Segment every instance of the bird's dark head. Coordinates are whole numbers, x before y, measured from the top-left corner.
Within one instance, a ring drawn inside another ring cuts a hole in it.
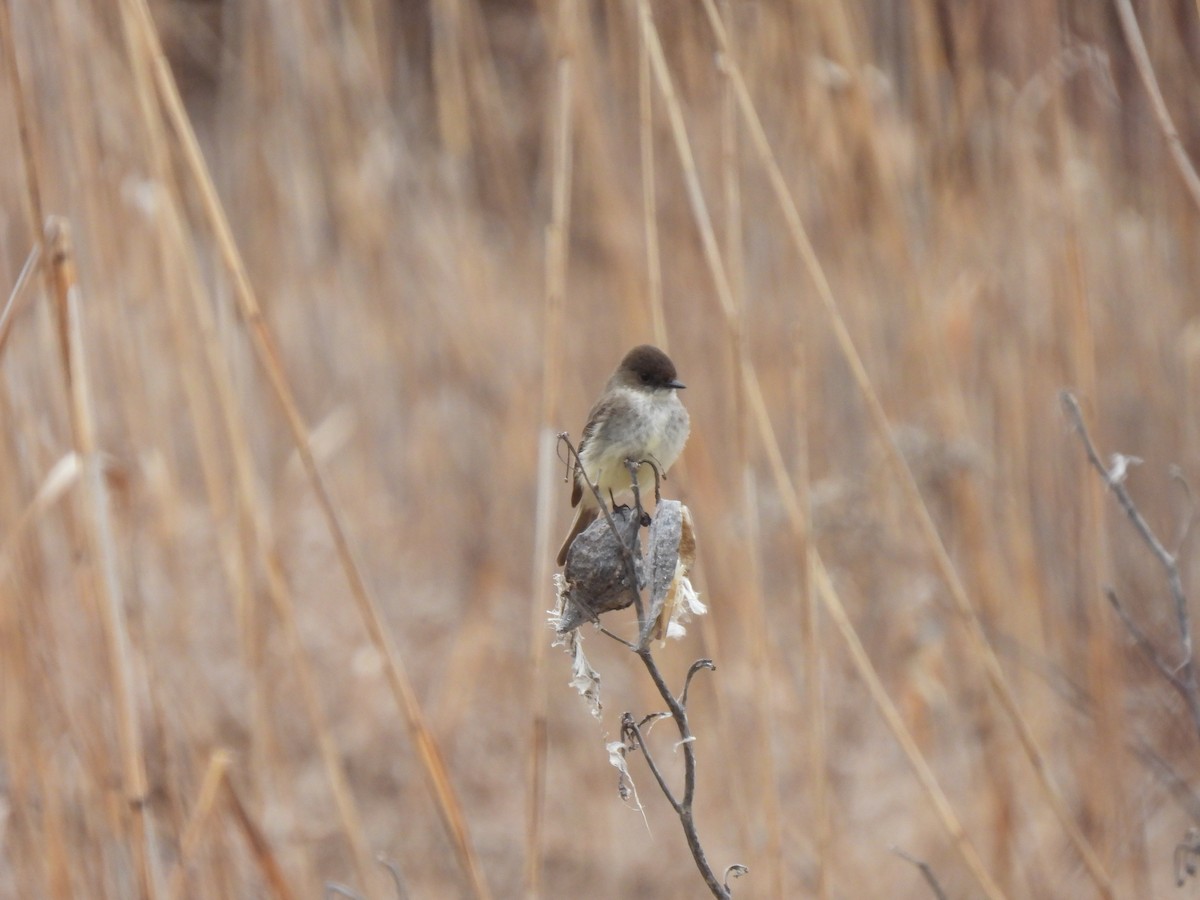
[[[683,389],[685,385],[678,381],[675,365],[663,351],[651,345],[641,345],[634,348],[627,353],[614,376],[629,386],[649,390]]]

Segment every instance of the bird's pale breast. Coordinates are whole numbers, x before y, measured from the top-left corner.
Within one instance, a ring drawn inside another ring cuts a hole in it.
[[[580,457],[588,478],[599,485],[602,494],[623,492],[632,486],[625,464],[625,459],[652,459],[664,473],[680,455],[689,433],[689,415],[674,390],[648,394],[643,391],[623,391],[622,403],[615,404],[612,413],[586,442]],[[640,481],[648,486],[653,477],[647,470],[640,477]]]

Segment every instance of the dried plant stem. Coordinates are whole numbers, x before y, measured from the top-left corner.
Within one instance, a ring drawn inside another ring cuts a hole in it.
[[[647,282],[653,334],[656,345],[669,352],[669,345],[663,301],[662,266],[657,218],[657,183],[655,166],[652,87],[648,49],[645,38],[639,32],[638,51],[638,86],[639,144],[642,185],[642,209],[647,271]]]
[[[573,143],[573,58],[575,5],[569,0],[558,3],[556,84],[552,151],[551,218],[545,230],[545,332],[543,336],[543,364],[541,410],[542,427],[538,448],[538,491],[532,571],[531,676],[530,749],[526,807],[525,864],[524,878],[526,897],[532,900],[540,896],[542,837],[544,806],[546,741],[546,698],[542,685],[546,648],[541,636],[546,623],[542,589],[549,577],[547,549],[551,535],[555,437],[550,425],[558,414],[562,367],[560,349],[563,345],[565,294],[569,254]]]
[[[1139,648],[1185,701],[1195,729],[1200,736],[1200,691],[1195,664],[1188,601],[1175,555],[1164,546],[1141,514],[1124,484],[1124,466],[1114,467],[1113,472],[1106,468],[1090,436],[1077,400],[1070,392],[1064,391],[1061,395],[1063,406],[1084,446],[1089,464],[1098,472],[1106,486],[1116,499],[1140,538],[1150,549],[1164,570],[1174,605],[1182,659],[1176,666],[1168,664],[1130,617],[1111,588],[1106,591],[1106,596]]]
[[[927,862],[916,858],[898,848],[893,848],[893,853],[917,867],[937,900],[947,900],[947,896],[931,867]]]
[[[223,783],[230,808],[238,825],[250,847],[256,863],[259,867],[273,894],[280,900],[292,900],[293,894],[283,874],[282,869],[270,845],[261,829],[250,815],[239,793],[226,770],[223,776]]]
[[[757,788],[752,802],[761,810],[766,832],[764,852],[766,875],[769,896],[786,897],[785,857],[777,762],[773,727],[778,701],[777,656],[768,621],[759,556],[763,545],[760,524],[758,476],[749,459],[754,427],[739,366],[734,372],[738,379],[734,394],[738,428],[731,472],[741,473],[740,500],[746,528],[742,536],[743,546],[737,556],[744,566],[737,579],[748,588],[745,593],[756,697],[761,698],[753,717],[758,755]],[[723,205],[724,209],[723,245],[730,286],[738,320],[738,329],[729,332],[731,358],[739,359],[748,354],[747,342],[749,323],[746,294],[738,109],[727,74],[722,80],[720,144]],[[733,11],[729,0],[722,0],[722,9],[727,16]],[[739,769],[749,774],[757,767],[748,765]],[[739,808],[739,821],[749,819]],[[738,791],[739,798],[748,792]]]
[[[167,896],[173,898],[181,896],[186,886],[187,871],[216,803],[232,760],[227,751],[217,750],[210,757],[190,816],[179,840],[179,853],[175,868],[170,877]]]
[[[628,711],[622,717],[622,736],[640,749],[656,781],[680,819],[688,845],[698,869],[715,897],[729,898],[729,888],[719,881],[708,862],[696,829],[693,810],[696,765],[693,738],[686,714],[687,693],[695,673],[704,668],[715,669],[711,660],[699,660],[689,669],[681,696],[677,699],[667,686],[652,655],[650,640],[657,612],[643,600],[632,547],[625,541],[596,485],[588,481],[588,486],[620,550],[637,617],[639,640],[636,646],[606,631],[608,635],[629,648],[641,659],[676,723],[685,755],[684,793],[682,798],[675,797],[645,742],[639,726]],[[642,505],[638,473],[643,464],[649,464],[655,472],[656,498],[660,473],[652,461],[627,459],[625,463],[630,475],[636,522],[646,525],[649,519]],[[583,468],[576,449],[564,433],[559,435],[560,444],[566,449],[573,475],[578,478]]]
[[[833,839],[832,821],[829,814],[827,766],[828,754],[826,715],[824,699],[824,644],[821,631],[820,605],[815,587],[816,550],[812,542],[812,499],[804,504],[803,521],[792,524],[799,534],[798,546],[803,548],[802,579],[796,586],[795,605],[802,610],[801,632],[804,680],[804,702],[808,752],[807,766],[813,812],[811,825],[814,848],[814,894],[818,900],[828,900]],[[811,498],[808,425],[805,417],[801,416],[798,423],[795,453],[796,481],[800,496]],[[797,409],[807,409],[809,355],[806,335],[800,334],[794,342],[796,357],[793,391],[793,403]]]
[[[168,897],[180,897],[186,886],[186,878],[188,866],[223,794],[239,828],[249,845],[253,856],[272,894],[280,900],[292,900],[294,895],[287,883],[281,867],[266,837],[250,815],[230,778],[231,758],[226,750],[217,750],[211,756],[203,778],[194,809],[181,837],[179,858],[170,881]]]
[[[41,192],[41,178],[39,172],[39,154],[35,152],[35,138],[29,118],[26,98],[17,54],[10,9],[11,0],[0,0],[0,38],[3,42],[3,55],[7,61],[8,76],[15,106],[18,133],[25,173],[25,191],[22,196],[26,204],[26,217],[33,237],[39,240],[43,238],[42,228],[45,217]]]
[[[695,739],[691,732],[686,709],[686,686],[683,697],[677,699],[671,692],[660,672],[649,648],[642,647],[636,651],[668,708],[678,730],[684,755],[684,790],[682,798],[676,799],[658,770],[637,726],[629,720],[638,744],[660,787],[678,815],[692,856],[706,884],[716,898],[729,898],[731,894],[727,886],[718,880],[708,861],[699,837],[694,818],[693,805],[696,781]],[[713,668],[711,661],[705,660],[693,665],[687,680],[689,684],[693,673],[699,668]]]
[[[1200,177],[1188,156],[1182,140],[1174,124],[1161,91],[1134,11],[1130,0],[1114,0],[1120,23],[1133,57],[1140,78],[1150,98],[1152,107],[1172,159],[1194,204],[1200,210]]]
[[[63,456],[48,472],[34,497],[16,519],[7,532],[0,536],[0,579],[6,576],[22,540],[41,516],[71,490],[80,478],[80,465],[78,455],[72,451]]]
[[[264,319],[214,185],[162,48],[145,0],[134,0],[135,24],[149,50],[161,102],[181,144],[186,165],[199,191],[202,208],[216,239],[220,255],[233,280],[235,298],[264,371],[288,423],[296,450],[326,521],[337,556],[370,639],[383,660],[389,684],[405,718],[443,822],[455,848],[459,862],[477,898],[491,895],[472,845],[467,824],[436,739],[428,727],[424,713],[378,605],[357,561],[339,512],[314,457],[305,424],[283,368],[276,342]]]
[[[70,396],[70,412],[75,450],[81,462],[89,549],[98,571],[97,590],[100,600],[99,609],[110,670],[110,687],[115,708],[118,739],[122,765],[123,791],[130,832],[130,843],[141,896],[151,898],[159,894],[154,869],[153,827],[146,814],[147,782],[134,674],[137,666],[126,620],[116,540],[112,525],[111,504],[97,442],[95,416],[86,363],[80,305],[81,301],[69,228],[64,219],[52,218],[47,224],[46,238],[61,332],[66,343],[66,382]]]

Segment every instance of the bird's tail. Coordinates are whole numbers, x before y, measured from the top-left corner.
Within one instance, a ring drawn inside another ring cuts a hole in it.
[[[581,533],[598,517],[599,509],[592,504],[581,503],[577,510],[573,525],[560,548],[557,558],[557,564],[561,566],[565,565],[568,552],[571,545],[577,536]]]

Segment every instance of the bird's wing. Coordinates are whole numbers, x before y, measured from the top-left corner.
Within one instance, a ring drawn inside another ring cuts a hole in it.
[[[590,438],[600,431],[608,418],[603,400],[595,403],[589,412],[587,423],[584,428],[577,449],[577,453],[581,459]],[[584,488],[582,481],[582,464],[581,462],[573,484],[571,500],[572,507],[577,506],[582,499]]]

